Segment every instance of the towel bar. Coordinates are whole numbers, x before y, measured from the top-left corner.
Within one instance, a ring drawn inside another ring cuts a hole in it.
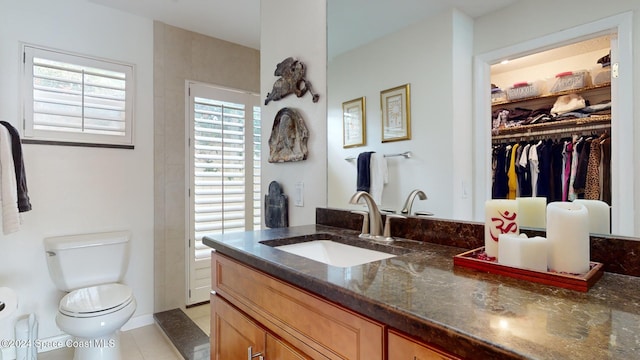
[[[385,158],[392,157],[397,157],[401,156],[405,158],[411,158],[412,154],[411,151],[407,151],[402,153],[389,154],[385,154],[384,156]],[[348,157],[344,159],[347,161],[352,161],[356,160],[356,157]]]

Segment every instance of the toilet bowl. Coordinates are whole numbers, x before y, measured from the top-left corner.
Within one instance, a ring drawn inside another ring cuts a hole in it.
[[[56,322],[59,328],[66,333],[76,338],[68,344],[75,348],[74,359],[120,359],[120,353],[118,331],[129,319],[135,311],[136,303],[131,290],[128,286],[120,284],[107,284],[75,290],[64,296],[59,305],[59,311],[56,317]]]
[[[120,360],[119,329],[129,320],[136,310],[136,302],[131,288],[120,282],[126,270],[128,262],[128,250],[129,232],[112,232],[108,233],[79,235],[50,238],[45,239],[45,247],[50,275],[57,287],[68,292],[59,302],[56,323],[61,330],[75,338],[66,342],[65,346],[75,348],[73,360]]]

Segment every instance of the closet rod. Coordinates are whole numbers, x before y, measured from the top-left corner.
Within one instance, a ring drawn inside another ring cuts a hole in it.
[[[392,157],[399,157],[401,156],[405,158],[411,158],[412,154],[411,151],[407,151],[402,153],[389,154],[385,154],[384,156],[385,158]],[[356,157],[352,157],[354,156],[345,158],[346,161],[352,161],[356,160]]]
[[[551,135],[566,134],[566,136],[570,136],[576,134],[581,134],[592,131],[596,130],[607,129],[611,129],[611,124],[600,124],[594,125],[584,126],[566,129],[559,129],[543,130],[532,132],[525,133],[521,134],[499,135],[492,137],[492,142],[501,142],[505,140],[530,139],[532,138],[543,137],[547,135]]]

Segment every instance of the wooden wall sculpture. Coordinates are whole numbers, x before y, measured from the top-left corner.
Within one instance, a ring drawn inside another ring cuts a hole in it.
[[[303,118],[296,110],[285,107],[278,112],[274,120],[271,134],[269,140],[270,155],[268,161],[271,163],[299,161],[306,160],[308,154],[307,141],[309,136],[309,132]]]

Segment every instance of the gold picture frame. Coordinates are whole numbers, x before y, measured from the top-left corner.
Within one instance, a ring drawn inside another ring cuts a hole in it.
[[[365,96],[342,103],[343,115],[343,148],[362,146],[366,144],[366,101]]]
[[[400,86],[385,90],[380,93],[382,117],[382,142],[388,142],[404,140],[411,140],[411,125],[410,102],[410,84],[405,84]]]

